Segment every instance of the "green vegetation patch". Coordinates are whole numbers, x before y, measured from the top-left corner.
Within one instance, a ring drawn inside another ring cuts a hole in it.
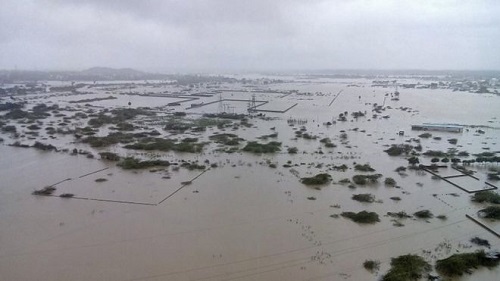
[[[411,218],[410,214],[409,216],[405,211],[401,211],[399,212],[388,212],[387,215],[394,218],[401,219]]]
[[[234,134],[226,133],[222,133],[224,134],[215,134],[211,136],[208,138],[216,143],[230,146],[239,145],[240,143],[240,141],[244,141],[244,139],[239,137],[238,135]]]
[[[341,216],[348,218],[355,222],[365,224],[373,224],[380,221],[378,214],[374,212],[372,212],[362,211],[357,213],[353,212],[343,212],[342,211]]]
[[[178,142],[177,144],[176,140],[159,138],[145,138],[133,144],[126,145],[123,147],[128,149],[143,150],[153,150],[166,151],[164,152],[170,151],[183,152],[196,153],[201,152],[205,143],[200,143],[189,141],[191,140]]]
[[[325,147],[329,148],[333,148],[337,146],[333,143],[332,142],[330,138],[324,138],[320,140],[320,143],[322,143],[326,146]]]
[[[478,212],[479,216],[483,218],[487,218],[495,220],[500,220],[500,207],[496,206],[490,206],[488,207],[479,211]]]
[[[378,270],[380,266],[380,262],[376,260],[365,260],[363,263],[363,267],[367,270],[371,272],[376,271]]]
[[[263,135],[259,137],[257,137],[257,139],[266,140],[269,138],[276,138],[278,137],[278,133],[271,133],[273,134]]]
[[[330,175],[326,173],[321,173],[311,177],[307,177],[301,178],[300,182],[306,185],[321,185],[329,183],[332,179]]]
[[[112,161],[118,161],[120,160],[120,156],[118,154],[110,152],[100,152],[99,154],[101,158],[102,159]]]
[[[97,98],[85,99],[70,101],[68,102],[71,103],[85,103],[97,101],[110,100],[118,99],[117,98],[113,96],[109,96],[107,97]]]
[[[469,273],[473,269],[477,268],[481,266],[490,267],[497,266],[499,262],[499,259],[493,260],[495,259],[488,258],[485,252],[481,250],[473,253],[464,253],[451,255],[450,257],[437,261],[435,268],[439,273],[448,277],[459,276],[463,275],[463,273]]]
[[[47,186],[41,189],[37,190],[36,190],[31,193],[34,195],[38,195],[47,196],[51,195],[55,192],[56,188],[52,186]]]
[[[497,193],[493,191],[481,191],[483,192],[478,192],[474,194],[471,198],[472,201],[480,203],[487,203],[500,204],[500,194]]]
[[[115,109],[111,111],[111,115],[107,115],[103,113],[101,113],[96,116],[88,120],[88,125],[96,128],[100,127],[106,124],[117,124],[134,118],[139,115],[151,116],[156,114],[153,112],[145,109],[139,108],[118,108],[120,109]]]
[[[433,217],[433,215],[431,211],[427,210],[420,210],[422,211],[418,211],[414,213],[414,216],[418,218],[424,219],[428,219]]]
[[[405,281],[418,280],[425,274],[429,273],[431,269],[430,264],[426,262],[423,258],[417,255],[409,254],[407,255],[403,255],[396,258],[391,258],[391,267],[387,273],[382,277],[381,281]]]
[[[355,194],[352,196],[352,200],[355,200],[361,202],[371,203],[375,201],[375,196],[371,194],[367,193],[368,194]]]
[[[354,168],[356,171],[369,172],[373,172],[376,170],[374,169],[368,164],[358,164],[354,166]]]
[[[40,142],[36,141],[32,147],[39,149],[39,150],[50,151],[52,150],[57,151],[57,148],[54,146],[50,144],[44,144]]]
[[[423,155],[433,157],[441,157],[439,158],[447,157],[448,155],[447,153],[442,151],[436,150],[429,150],[425,152],[424,151]]]
[[[196,163],[185,162],[181,164],[181,167],[186,168],[189,170],[205,170],[206,168],[206,166],[204,165],[200,165]]]
[[[393,156],[398,156],[403,154],[407,155],[412,151],[414,147],[410,145],[406,144],[401,144],[397,145],[393,144],[389,149],[383,151],[386,152],[388,155]]]
[[[62,193],[64,194],[60,194],[59,197],[64,198],[71,198],[75,196],[74,194],[70,193]]]
[[[490,180],[496,181],[500,180],[500,172],[496,172],[492,173],[488,173],[487,175],[487,179]]]
[[[4,111],[8,110],[19,109],[23,107],[25,105],[22,103],[15,103],[8,102],[4,103],[0,103],[0,111]]]
[[[265,144],[256,142],[257,141],[249,141],[245,147],[244,146],[243,151],[254,153],[273,153],[277,152],[281,150],[281,142],[277,142],[273,141]]]
[[[417,137],[424,138],[428,138],[432,137],[432,134],[430,133],[423,133],[421,134]]]
[[[482,246],[490,248],[491,245],[490,244],[488,240],[479,238],[480,237],[474,237],[470,239],[470,242],[476,245]]]
[[[364,185],[372,183],[376,183],[381,176],[382,178],[382,175],[380,174],[373,174],[371,175],[354,175],[352,178],[353,182],[356,184],[360,185]]]
[[[395,179],[391,178],[392,177],[387,177],[386,179],[385,177],[384,184],[387,186],[396,186],[397,183],[396,183]]]
[[[104,147],[120,143],[129,143],[135,140],[135,138],[134,134],[131,134],[119,132],[113,132],[104,137],[90,136],[82,139],[82,142],[88,144],[92,147]]]
[[[124,169],[141,169],[153,167],[158,166],[162,166],[166,167],[170,166],[170,162],[162,160],[148,160],[142,161],[136,158],[132,157],[129,157],[125,158],[120,162],[116,165]]]

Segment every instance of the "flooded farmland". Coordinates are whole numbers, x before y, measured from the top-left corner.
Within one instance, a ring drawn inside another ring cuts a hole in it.
[[[498,194],[500,167],[500,98],[497,94],[460,91],[420,77],[408,77],[380,85],[370,79],[280,76],[235,77],[232,81],[184,85],[168,81],[98,81],[91,83],[47,82],[38,90],[1,96],[0,142],[0,271],[3,280],[225,280],[380,280],[391,268],[391,258],[409,254],[418,255],[431,265],[454,254],[500,249],[500,223],[477,212],[495,203],[473,201],[472,197],[486,190]],[[498,280],[500,269],[492,266],[475,269],[467,274],[442,280]],[[412,125],[440,124],[441,129],[424,131],[412,130]],[[430,85],[434,82],[438,87],[402,88],[404,84]],[[489,248],[470,241],[475,237],[489,241]],[[367,271],[365,261],[374,261],[377,266]],[[361,214],[370,214],[373,220],[355,219]],[[444,127],[459,127],[461,132],[450,132]],[[431,275],[437,277],[440,273],[430,268]]]

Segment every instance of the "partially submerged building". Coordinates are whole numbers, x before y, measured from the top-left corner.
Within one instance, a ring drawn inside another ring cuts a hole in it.
[[[411,129],[413,130],[424,131],[439,131],[456,132],[460,133],[464,131],[463,130],[464,126],[457,124],[450,124],[428,123],[424,123],[420,125],[411,125]]]

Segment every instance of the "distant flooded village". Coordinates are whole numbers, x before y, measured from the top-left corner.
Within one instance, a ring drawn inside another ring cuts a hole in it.
[[[225,280],[498,280],[500,256],[500,121],[499,72],[395,72],[193,75],[152,74],[129,69],[95,68],[83,71],[62,72],[22,71],[0,71],[0,238],[1,280]]]

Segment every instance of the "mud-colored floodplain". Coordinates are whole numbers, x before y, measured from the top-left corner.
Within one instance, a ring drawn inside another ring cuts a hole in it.
[[[79,83],[47,82],[38,88],[24,89],[22,84],[5,84],[0,101],[0,280],[88,280],[130,281],[135,280],[403,280],[449,278],[444,280],[499,280],[500,218],[500,98],[497,94],[456,90],[446,77],[390,77],[385,81],[362,78],[292,77],[236,77],[222,81],[186,84],[161,81],[128,81]]]

